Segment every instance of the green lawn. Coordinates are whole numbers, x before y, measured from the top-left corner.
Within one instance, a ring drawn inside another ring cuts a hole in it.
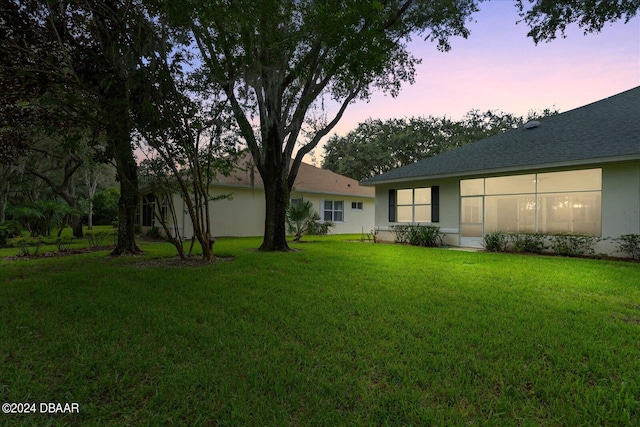
[[[344,242],[339,235],[294,245],[300,252],[265,254],[249,250],[258,246],[258,239],[219,239],[214,248],[217,255],[234,256],[235,260],[196,267],[157,266],[152,259],[174,254],[169,244],[142,243],[143,257],[109,258],[106,252],[33,260],[0,260],[0,402],[79,402],[80,414],[0,414],[0,423],[11,425],[297,425],[638,425],[640,421],[640,263],[452,251],[391,245]]]

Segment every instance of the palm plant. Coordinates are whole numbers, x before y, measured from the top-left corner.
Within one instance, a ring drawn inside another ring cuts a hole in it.
[[[21,231],[21,225],[16,221],[7,221],[0,224],[0,247],[7,246],[7,238],[19,235]]]
[[[304,233],[320,235],[328,234],[329,228],[334,225],[328,221],[321,222],[319,214],[314,210],[311,202],[307,200],[296,201],[290,204],[287,211],[286,220],[289,233],[294,234],[294,242],[300,241]]]
[[[33,202],[28,205],[15,208],[11,211],[13,218],[19,222],[24,228],[28,230],[31,236],[47,236],[51,234],[52,228],[58,228],[60,233],[66,222],[68,216],[78,211],[70,208],[67,204],[52,200],[42,200]]]

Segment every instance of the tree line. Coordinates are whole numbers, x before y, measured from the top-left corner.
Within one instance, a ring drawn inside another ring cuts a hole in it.
[[[335,135],[330,137],[324,148],[325,152],[322,167],[358,180],[363,180],[444,152],[520,126],[528,121],[557,114],[557,110],[547,108],[540,112],[532,111],[525,117],[499,111],[487,111],[471,110],[458,121],[445,117],[423,117],[397,118],[385,120],[375,119],[368,119],[343,136]]]
[[[66,165],[59,181],[48,185],[73,206],[72,189],[64,174],[79,171],[81,158],[113,165],[120,190],[118,205],[118,236],[114,254],[139,253],[135,238],[135,217],[139,194],[139,168],[136,149],[145,149],[161,182],[169,176],[186,202],[206,258],[211,258],[207,184],[218,174],[229,172],[224,160],[232,158],[239,147],[247,147],[264,183],[266,210],[262,251],[287,250],[285,218],[290,193],[302,159],[334,128],[351,102],[367,99],[374,90],[397,95],[403,82],[413,82],[418,59],[407,50],[407,40],[420,36],[443,52],[449,50],[451,37],[469,37],[467,24],[481,1],[455,0],[440,3],[411,0],[325,2],[320,0],[209,1],[125,0],[6,0],[0,7],[0,158],[6,176],[13,175],[21,157],[37,151],[40,140],[52,145],[59,165]],[[576,21],[586,32],[600,31],[606,22],[633,19],[640,6],[635,2],[549,2],[541,0],[516,0],[522,20],[532,29],[529,35],[536,43],[563,35],[567,24]],[[324,99],[333,99],[341,105],[334,117],[325,117],[322,106]],[[36,166],[31,172],[35,175],[43,170]]]

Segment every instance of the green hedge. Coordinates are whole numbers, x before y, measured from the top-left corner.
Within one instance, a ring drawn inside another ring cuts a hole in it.
[[[567,233],[550,234],[534,233],[512,233],[497,231],[485,235],[483,239],[483,245],[486,251],[501,252],[534,253],[541,253],[548,249],[553,253],[566,256],[591,256],[595,255],[594,245],[603,239],[590,235]]]
[[[391,226],[391,230],[395,237],[395,241],[398,243],[407,243],[413,245],[427,247],[439,247],[444,246],[443,236],[440,232],[440,227],[415,224],[411,224],[407,225],[397,225]]]

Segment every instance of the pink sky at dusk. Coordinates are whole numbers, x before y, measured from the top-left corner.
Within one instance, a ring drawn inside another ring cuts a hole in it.
[[[527,35],[528,29],[525,23],[515,24],[520,18],[512,1],[494,1],[480,4],[480,11],[473,16],[474,21],[467,26],[472,31],[468,39],[456,38],[451,40],[452,50],[444,53],[438,51],[435,44],[416,37],[409,46],[411,52],[423,62],[416,68],[416,81],[414,85],[405,84],[398,98],[378,93],[369,102],[359,101],[349,106],[333,133],[343,135],[368,118],[386,119],[414,116],[446,116],[458,120],[470,109],[485,111],[489,109],[524,115],[529,111],[555,108],[563,112],[610,96],[640,85],[640,17],[636,17],[626,24],[621,21],[606,25],[600,33],[585,34],[575,25],[567,29],[567,37],[536,45]],[[315,149],[318,161],[322,158],[323,148]],[[328,119],[332,118],[336,110],[328,109]]]

